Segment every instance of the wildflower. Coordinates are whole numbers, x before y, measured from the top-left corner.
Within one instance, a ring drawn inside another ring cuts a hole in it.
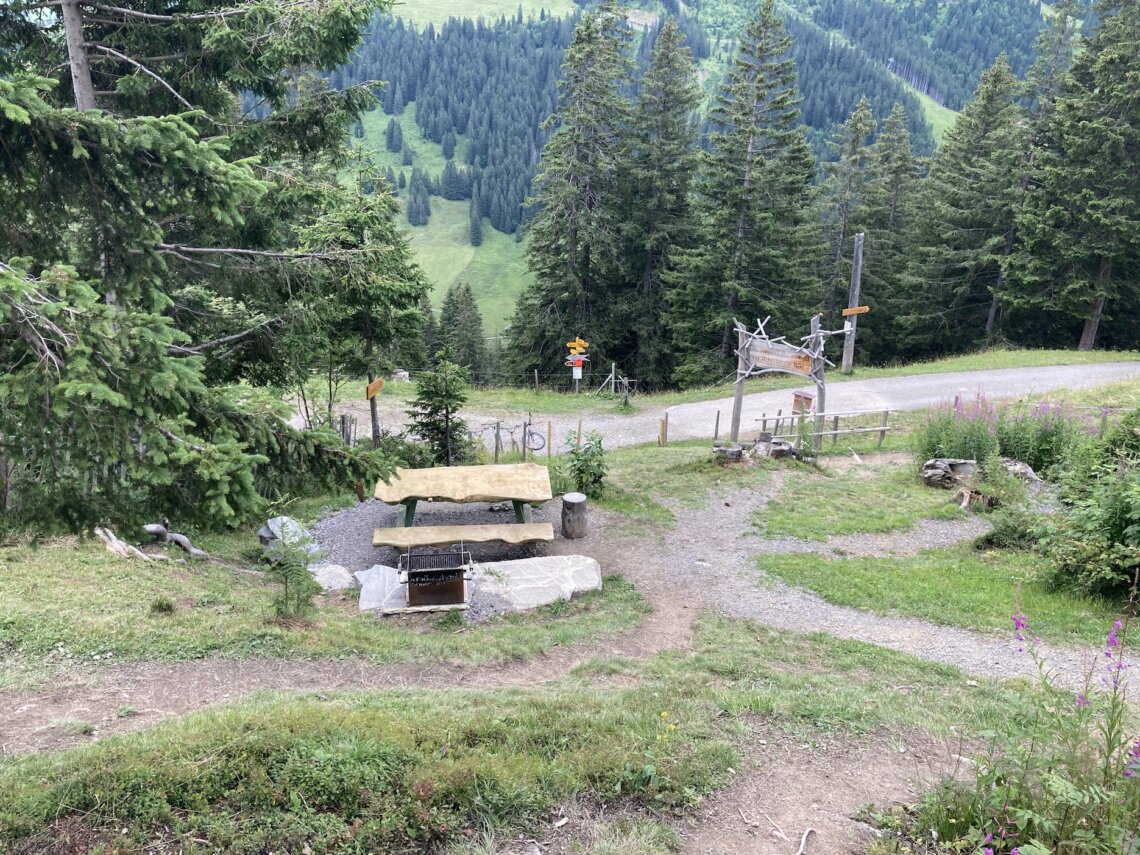
[[[1076,697],[1075,701],[1075,705],[1079,708],[1084,707],[1091,707],[1091,702],[1087,698],[1084,693],[1079,693]]]
[[[992,833],[987,833],[984,839],[984,843],[991,843],[993,839],[993,837]]]
[[[990,847],[985,847],[983,850],[983,855],[994,855],[994,850]]]
[[[1107,638],[1106,643],[1108,648],[1114,648],[1119,647],[1120,644],[1118,636],[1118,632],[1122,627],[1122,623],[1120,620],[1116,620]],[[1111,655],[1107,649],[1106,651],[1106,655]]]
[[[1020,855],[1019,847],[1015,847],[1010,850],[1010,855]]]

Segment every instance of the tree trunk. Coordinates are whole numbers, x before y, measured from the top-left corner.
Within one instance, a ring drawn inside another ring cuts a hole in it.
[[[738,218],[732,268],[732,281],[736,281],[742,264],[743,246],[745,230],[745,198],[752,183],[753,158],[755,151],[755,132],[751,132],[748,139],[746,164],[742,184],[742,200]],[[722,340],[721,353],[725,359],[733,355],[733,325],[730,320],[726,325]],[[736,294],[735,290],[729,295],[728,306],[730,313],[736,308]],[[757,119],[758,104],[753,104],[753,125]]]
[[[997,319],[1000,302],[1000,296],[1003,288],[1004,280],[1003,274],[999,273],[998,279],[993,291],[991,303],[988,313],[985,328],[985,338],[987,343],[991,342]]]
[[[83,17],[78,0],[61,0],[61,12],[63,20],[76,108],[81,111],[97,109],[90,67],[83,30]]]
[[[1105,293],[1107,281],[1111,278],[1112,264],[1110,260],[1103,258],[1098,275],[1098,294],[1094,298],[1090,306],[1090,310],[1082,331],[1078,348],[1087,351],[1093,349],[1106,299]]]

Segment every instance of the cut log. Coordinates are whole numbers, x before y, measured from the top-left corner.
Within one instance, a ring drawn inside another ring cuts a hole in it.
[[[927,460],[923,465],[921,473],[921,478],[927,486],[937,487],[948,489],[969,485],[973,476],[977,470],[977,463],[973,460],[942,458]]]
[[[565,493],[562,498],[561,531],[563,537],[569,539],[577,539],[587,536],[587,498],[584,494],[576,492]]]

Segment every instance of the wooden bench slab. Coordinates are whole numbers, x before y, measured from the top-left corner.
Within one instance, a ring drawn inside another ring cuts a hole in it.
[[[531,463],[515,464],[444,467],[424,469],[397,469],[387,484],[378,480],[375,490],[375,499],[390,504],[404,503],[411,499],[420,500],[430,499],[455,502],[493,502],[511,500],[532,503],[544,502],[553,499],[549,473],[546,467]]]
[[[535,542],[552,542],[554,538],[552,522],[541,523],[429,526],[374,529],[373,547],[389,546],[401,549],[410,549],[415,547],[448,545],[462,542],[473,543],[498,542],[514,545]]]

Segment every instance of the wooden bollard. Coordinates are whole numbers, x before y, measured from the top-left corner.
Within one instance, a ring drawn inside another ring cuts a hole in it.
[[[563,495],[562,500],[561,525],[561,532],[563,537],[569,539],[577,539],[587,536],[587,498],[583,493],[571,492]]]

